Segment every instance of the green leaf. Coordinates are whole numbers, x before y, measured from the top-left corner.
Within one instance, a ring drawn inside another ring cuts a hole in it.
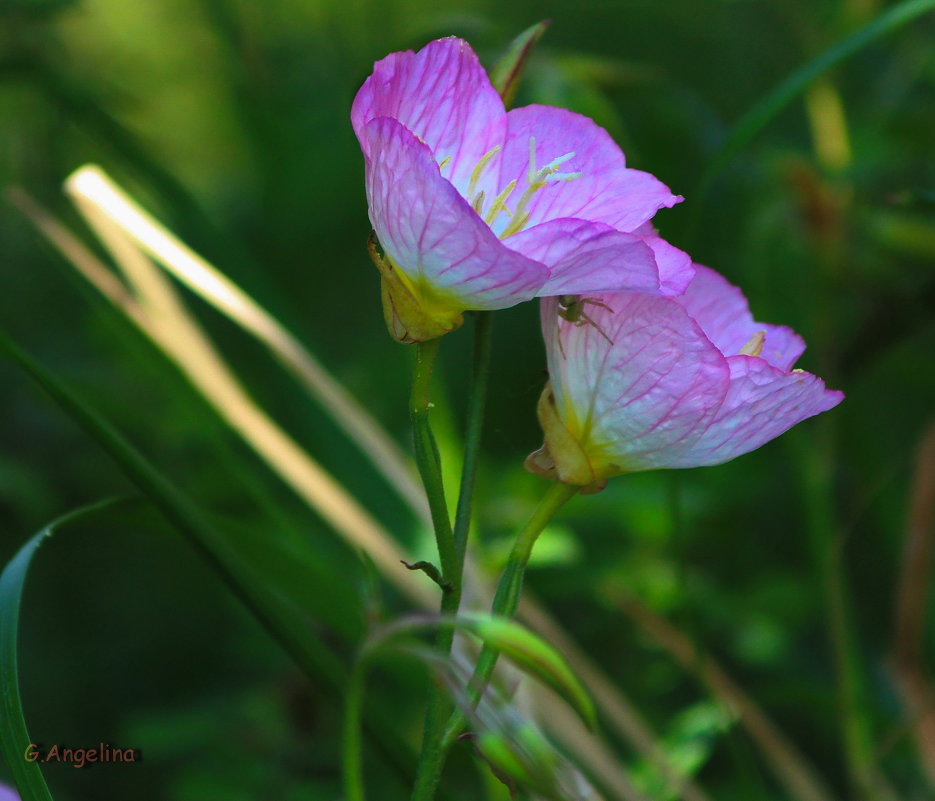
[[[490,71],[490,78],[493,85],[498,91],[507,107],[511,105],[517,91],[524,68],[533,48],[550,24],[550,20],[543,20],[524,31],[511,42],[507,49]]]
[[[486,645],[507,656],[521,669],[551,687],[573,707],[591,729],[596,728],[596,713],[592,700],[563,657],[541,638],[520,624],[508,618],[486,614],[461,614],[456,617],[412,616],[399,619],[373,632],[363,646],[362,658],[370,659],[384,649],[399,649],[397,643],[399,638],[429,629],[447,626],[468,631],[483,640]],[[402,648],[406,652],[424,659],[421,649]]]
[[[460,615],[455,624],[471,631],[488,645],[504,654],[526,672],[535,676],[558,692],[578,713],[592,730],[596,727],[596,715],[593,702],[587,692],[566,661],[554,648],[527,628],[509,618],[489,615]]]
[[[25,758],[28,747],[32,744],[25,722],[20,691],[17,661],[17,643],[19,616],[25,580],[34,555],[42,542],[56,530],[81,517],[93,514],[118,502],[112,498],[73,511],[56,519],[25,543],[0,574],[0,748],[11,771],[22,801],[52,801],[52,797],[45,782],[38,764]]]
[[[32,377],[72,419],[76,422],[110,455],[125,474],[209,564],[224,582],[316,685],[324,684],[335,694],[343,692],[347,679],[345,664],[316,636],[307,606],[295,600],[311,594],[321,571],[314,568],[314,558],[280,542],[274,537],[255,532],[233,538],[222,535],[187,497],[106,421],[0,331],[0,350]],[[411,752],[400,740],[381,736],[380,725],[373,725],[374,743],[400,775],[408,778],[411,771]],[[331,576],[326,600],[333,603],[337,596],[330,592],[351,592],[350,582],[342,583]]]
[[[734,157],[815,79],[835,65],[853,55],[872,42],[896,30],[916,18],[935,9],[935,0],[906,0],[893,6],[866,25],[838,42],[795,71],[747,112],[724,142],[703,175],[694,194],[695,208],[700,208],[700,202],[710,189],[715,179]]]

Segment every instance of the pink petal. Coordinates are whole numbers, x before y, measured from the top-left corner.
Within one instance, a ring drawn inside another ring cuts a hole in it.
[[[788,327],[755,322],[742,291],[712,269],[701,265],[695,265],[695,277],[679,301],[712,341],[726,357],[740,354],[742,348],[759,332],[765,332],[765,339],[760,356],[770,364],[782,370],[789,370],[805,349],[805,342]]]
[[[515,179],[518,183],[510,198],[516,203],[528,187],[530,140],[534,138],[536,167],[541,168],[557,158],[573,152],[575,156],[559,166],[561,173],[581,173],[581,177],[566,181],[552,180],[534,194],[527,207],[530,215],[527,227],[558,218],[576,218],[602,222],[624,232],[632,231],[652,217],[658,209],[675,205],[682,200],[655,178],[647,173],[626,168],[624,155],[605,130],[588,118],[564,109],[535,105],[510,110],[507,115],[507,136],[500,162],[499,189]],[[506,228],[507,221],[502,217],[494,226],[499,232]]]
[[[615,464],[620,471],[634,471],[666,466],[699,438],[714,419],[727,391],[730,372],[726,361],[679,304],[670,298],[633,293],[600,296],[601,306],[588,306],[588,313],[595,323],[579,326],[560,319],[555,298],[542,301],[543,332],[546,340],[550,376],[559,414],[573,415],[586,452],[603,461],[596,469]]]
[[[660,293],[664,295],[673,296],[681,295],[690,284],[695,274],[695,268],[689,255],[661,238],[653,232],[652,234],[642,235],[643,240],[653,251],[659,275]]]
[[[750,356],[733,356],[727,359],[730,368],[730,385],[724,402],[715,420],[691,448],[669,464],[675,468],[719,464],[760,447],[803,420],[832,408],[843,400],[843,393],[826,389],[823,381],[812,374],[800,371],[786,372],[767,363],[764,359]]]
[[[375,64],[373,73],[358,92],[352,107],[351,121],[365,155],[370,155],[366,124],[374,118],[389,117],[398,121],[429,147],[438,163],[451,157],[445,173],[457,185],[465,184],[478,161],[496,145],[501,144],[505,133],[505,110],[502,102],[470,45],[461,39],[450,37],[431,42],[416,53],[409,51],[393,53]]]
[[[659,292],[656,262],[652,250],[637,236],[621,233],[606,225],[573,219],[561,219],[543,223],[503,240],[508,247],[546,265],[551,272],[548,280],[538,294],[542,296],[559,295],[588,295],[594,293],[633,291]]]
[[[366,127],[367,146],[370,156],[367,160],[366,180],[371,222],[384,250],[421,291],[434,292],[464,309],[489,309],[504,308],[534,297],[548,276],[547,268],[504,246],[451,184],[442,177],[429,149],[394,119],[382,118],[370,121]]]

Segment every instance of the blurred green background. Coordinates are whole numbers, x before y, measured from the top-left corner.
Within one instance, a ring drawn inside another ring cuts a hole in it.
[[[276,314],[403,444],[411,350],[390,341],[382,324],[377,274],[366,255],[367,221],[360,154],[348,121],[351,99],[378,57],[453,33],[468,38],[488,66],[518,31],[547,16],[553,23],[532,59],[518,101],[566,106],[594,117],[622,144],[630,165],[653,172],[687,201],[655,219],[664,236],[743,287],[758,319],[792,325],[810,345],[799,364],[848,394],[842,406],[727,466],[618,478],[600,495],[575,499],[545,535],[527,583],[614,681],[714,800],[790,799],[756,742],[696,676],[702,658],[681,667],[653,635],[644,613],[663,616],[715,657],[820,771],[834,798],[935,799],[935,782],[913,729],[931,708],[907,706],[894,669],[895,606],[908,534],[932,529],[923,511],[910,515],[915,453],[935,415],[935,20],[929,15],[859,52],[797,100],[735,159],[703,198],[692,193],[735,121],[783,77],[888,7],[877,0],[749,0],[434,2],[427,0],[1,0],[0,5],[0,187],[22,187],[94,242],[59,190],[64,177],[86,161],[100,164],[175,232]],[[41,550],[25,594],[20,670],[30,731],[37,742],[141,748],[142,764],[46,768],[55,799],[339,799],[340,695],[326,682],[310,684],[191,549],[146,508],[107,515],[65,532]],[[248,538],[300,537],[315,550],[319,573],[308,578],[309,631],[348,665],[371,612],[360,599],[365,574],[354,552],[299,502],[211,411],[160,352],[79,277],[10,203],[0,213],[0,325],[115,424],[224,527]],[[11,363],[0,368],[0,560],[56,516],[84,503],[132,490],[118,468]],[[490,403],[478,491],[479,543],[484,562],[494,569],[544,487],[520,465],[541,440],[533,412],[546,366],[533,303],[497,314]],[[359,453],[254,342],[198,300],[189,303],[257,400],[379,518],[415,556],[430,556],[427,534]],[[385,739],[417,744],[426,677],[401,661],[376,670],[371,688]],[[462,424],[471,345],[468,325],[444,341],[435,416],[450,455]],[[448,785],[453,798],[505,798],[483,782],[466,745],[456,750]],[[649,798],[669,798],[631,746],[610,733],[609,741]],[[406,798],[404,783],[368,751],[375,800]],[[935,656],[930,615],[918,664],[928,677]],[[380,615],[390,619],[409,607],[384,586]]]

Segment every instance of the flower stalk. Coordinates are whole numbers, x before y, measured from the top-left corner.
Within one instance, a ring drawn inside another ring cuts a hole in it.
[[[430,422],[429,416],[432,405],[430,398],[430,384],[432,371],[441,341],[437,338],[416,345],[416,361],[410,401],[410,416],[413,433],[415,459],[427,495],[443,577],[451,586],[451,592],[445,594],[460,597],[460,584],[457,553],[454,544],[454,537],[443,486],[440,457]]]
[[[454,528],[454,539],[456,552],[459,562],[459,575],[463,569],[473,507],[473,497],[489,377],[489,370],[491,355],[493,313],[486,311],[475,312],[473,366],[469,394],[464,456]]]
[[[473,496],[488,383],[492,336],[492,313],[482,311],[475,314],[473,366],[469,395],[464,457],[454,529],[448,529],[449,537],[436,524],[436,533],[446,590],[441,601],[441,614],[457,614],[461,600],[464,564],[473,504]],[[418,465],[428,492],[429,483],[437,487],[440,501],[436,503],[429,499],[434,521],[437,507],[443,528],[448,519],[441,482],[440,464],[429,422],[428,376],[438,343],[438,339],[419,344],[411,407]],[[434,796],[444,761],[444,726],[451,706],[443,687],[435,686],[427,710],[417,777],[412,801],[426,801]],[[437,634],[436,647],[443,656],[449,654],[453,643],[454,628],[442,627]],[[434,461],[420,455],[420,449],[434,455]],[[448,549],[449,541],[453,550],[446,560],[442,548]],[[430,475],[427,481],[422,464]]]
[[[462,587],[463,549],[457,548],[444,492],[440,458],[429,415],[432,404],[430,398],[430,380],[441,339],[436,338],[416,344],[416,361],[410,403],[410,413],[416,462],[428,498],[440,563],[444,590],[441,601],[441,614],[457,614],[460,604]],[[440,771],[440,742],[445,720],[449,714],[450,703],[441,687],[434,687],[426,711],[421,752],[412,800],[433,798]],[[441,656],[447,656],[451,651],[454,635],[453,627],[440,627],[436,637],[435,646]]]
[[[344,787],[346,801],[365,801],[362,758],[362,740],[361,731],[363,696],[365,687],[366,655],[362,655],[355,664],[351,673],[345,700],[342,739],[342,764]]]
[[[555,481],[546,492],[532,515],[518,535],[498,584],[491,609],[493,614],[505,617],[514,617],[519,606],[526,569],[534,546],[540,534],[563,505],[579,492],[579,487]],[[472,706],[478,703],[493,673],[499,654],[497,650],[485,645],[478,659],[468,690],[468,698]],[[459,711],[455,711],[448,722],[445,733],[444,742],[446,748],[452,743],[464,724],[466,717]]]

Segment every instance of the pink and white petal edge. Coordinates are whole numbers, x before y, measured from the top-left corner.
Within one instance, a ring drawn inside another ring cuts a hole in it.
[[[429,147],[437,162],[449,158],[448,174],[456,185],[469,174],[481,157],[496,145],[502,144],[505,135],[506,113],[502,102],[470,45],[462,39],[449,37],[431,42],[417,52],[409,51],[392,53],[374,65],[374,70],[358,92],[352,106],[351,121],[365,155],[370,153],[369,139],[365,131],[367,123],[376,118],[389,117],[398,121]]]
[[[442,177],[429,149],[397,121],[386,117],[370,121],[366,127],[370,155],[367,159],[366,179],[371,221],[384,250],[420,291],[434,292],[439,299],[465,309],[495,309],[508,307],[534,297],[548,277],[548,271],[543,265],[509,249],[498,239],[451,184]]]
[[[692,447],[673,463],[672,467],[688,467],[720,464],[758,448],[808,418],[835,407],[844,399],[844,393],[827,389],[821,378],[803,371],[786,372],[771,365],[762,358],[741,355],[727,358],[731,373],[730,385],[724,403],[710,426]]]
[[[659,291],[658,271],[653,251],[638,236],[622,233],[600,223],[571,219],[548,221],[503,240],[507,246],[544,264],[550,271],[550,277],[539,292],[539,296],[564,295],[585,295],[597,293],[640,291],[655,293]]]

